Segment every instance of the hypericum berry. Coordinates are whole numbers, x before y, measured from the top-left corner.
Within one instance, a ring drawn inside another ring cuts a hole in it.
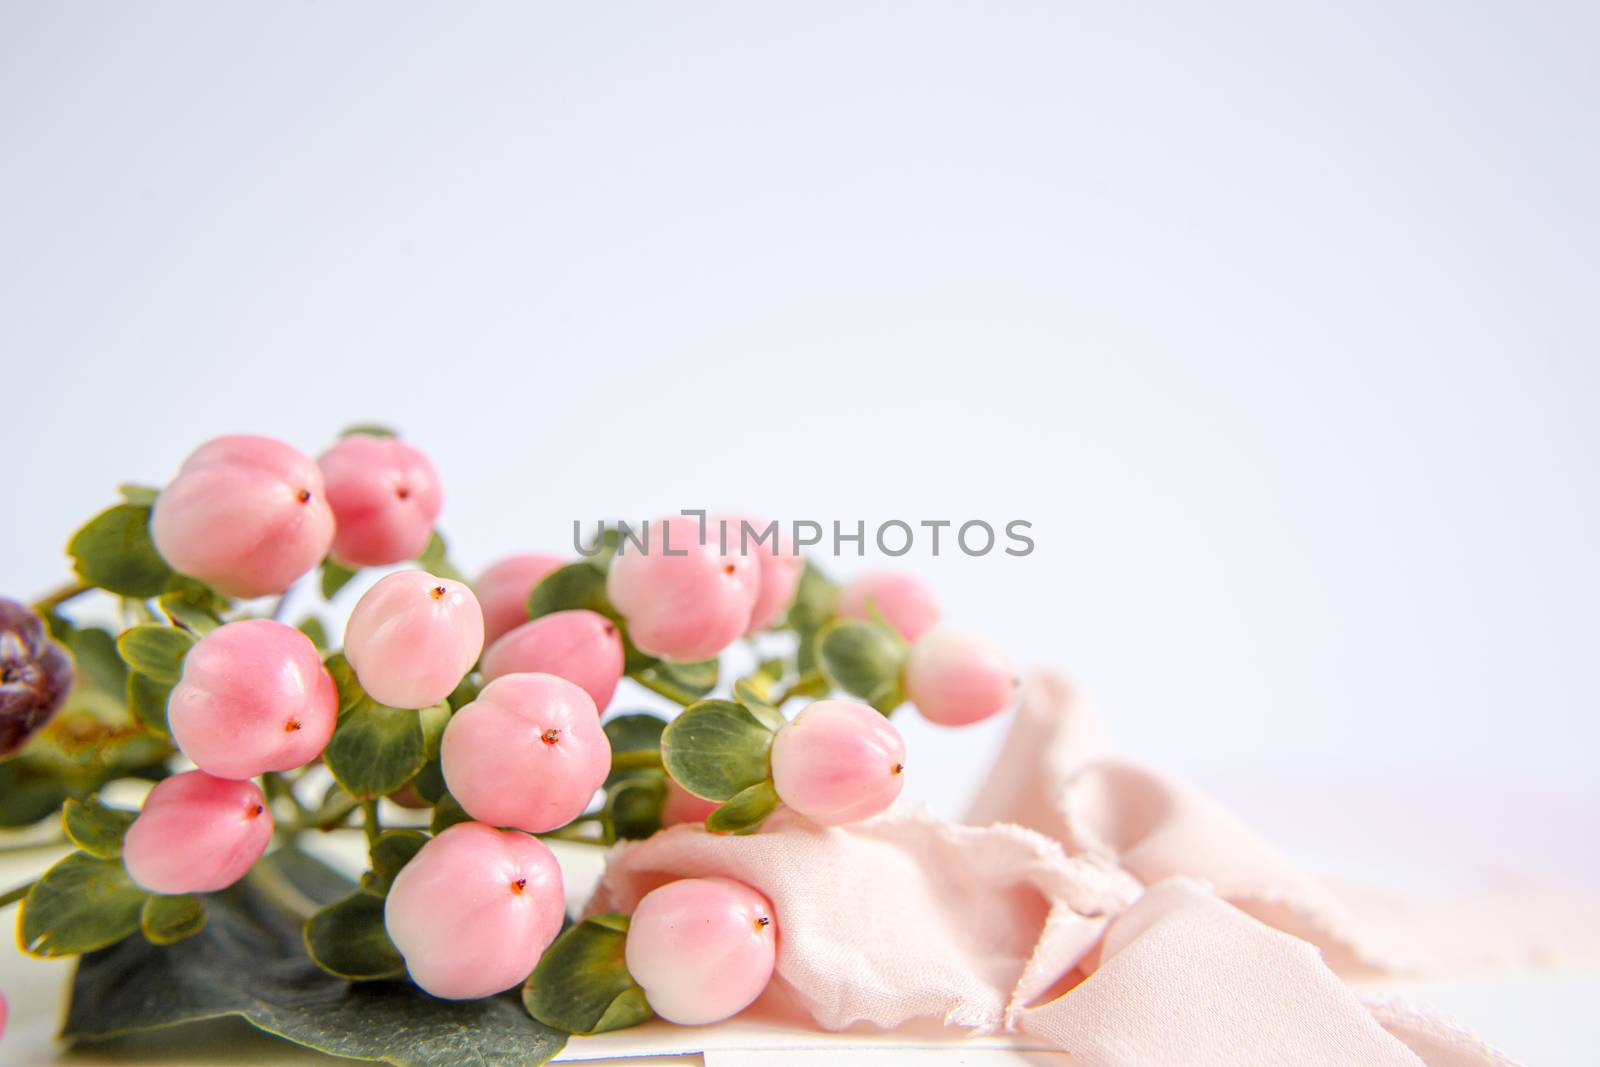
[[[906,750],[901,735],[883,715],[865,704],[847,700],[819,700],[810,704],[776,733],[771,750],[773,784],[781,802],[820,825],[841,825],[862,820],[886,810],[901,793]]]
[[[767,522],[744,515],[723,516],[721,522],[725,524],[727,543],[731,551],[738,552],[743,549],[755,560],[757,572],[757,590],[746,632],[751,633],[766,629],[778,621],[792,601],[805,565],[804,558],[792,551],[792,547],[784,537],[782,525]],[[747,537],[744,528],[747,523],[750,529]],[[773,536],[766,536],[770,527]],[[757,536],[764,538],[758,545]]]
[[[271,839],[274,823],[260,790],[252,782],[219,778],[198,770],[181,773],[157,783],[147,796],[143,808],[126,833],[123,844],[123,861],[132,880],[147,891],[168,895],[219,891],[239,880],[262,854]]]
[[[545,673],[560,676],[582,687],[592,698],[598,711],[603,713],[610,702],[624,669],[624,652],[620,633],[614,622],[589,610],[576,609],[551,613],[512,629],[485,651],[481,668],[486,681],[514,673]]]
[[[764,991],[774,968],[778,930],[773,909],[764,896],[740,882],[718,877],[686,879],[668,883],[644,895],[633,912],[625,942],[625,964],[631,976],[643,989],[650,1007],[665,1020],[685,1025],[702,1025],[726,1019],[744,1009]]]
[[[465,584],[419,571],[401,571],[382,578],[356,603],[346,629],[344,652],[363,689],[379,703],[401,708],[423,708],[444,700],[472,668],[483,648],[483,615],[474,594]]]
[[[650,522],[647,552],[624,539],[611,563],[607,583],[607,596],[626,621],[630,638],[641,651],[678,661],[699,661],[715,656],[746,632],[759,584],[756,560],[739,552],[736,538],[731,538],[728,552],[722,552],[715,526],[709,527],[703,544],[699,520],[689,515]]]
[[[175,479],[158,495],[151,520],[151,534],[157,551],[173,569],[204,582],[227,596],[252,597],[281,593],[326,556],[334,535],[334,518],[325,496],[322,472],[310,458],[278,440],[247,434],[217,437],[188,456]]]
[[[864,575],[848,583],[841,591],[836,613],[843,618],[869,620],[874,617],[869,608],[875,609],[878,616],[909,642],[915,642],[938,622],[940,615],[939,605],[930,589],[920,580],[912,575],[895,572],[880,572]]]
[[[0,598],[0,759],[20,749],[27,739],[46,723],[66,699],[74,680],[72,665],[66,653],[46,636],[40,618],[20,603]]]
[[[522,983],[560,930],[565,909],[562,873],[554,856],[542,842],[524,833],[498,830],[480,823],[459,823],[428,841],[395,877],[385,904],[385,926],[415,983],[430,994],[444,999],[474,999],[492,995]]]
[[[538,833],[561,827],[582,813],[610,771],[611,749],[592,699],[580,686],[552,674],[508,674],[489,683],[476,698],[453,715],[444,731],[440,751],[443,774],[448,790],[468,814],[480,822]]]
[[[940,627],[926,633],[912,645],[905,668],[904,685],[907,698],[927,720],[943,725],[956,726],[974,723],[1003,711],[1015,701],[1018,685],[1016,671],[1007,652],[982,635]]]
[[[180,679],[168,701],[168,724],[174,740],[185,756],[207,773],[221,778],[241,779],[302,766],[320,755],[331,737],[338,714],[338,692],[312,641],[297,629],[272,620],[258,619],[227,623],[204,636],[186,654]]]
[[[415,558],[426,547],[442,507],[442,488],[432,463],[420,450],[396,438],[353,434],[340,440],[319,457],[328,499],[337,523],[331,552],[337,561],[353,567],[388,565]]]
[[[486,569],[474,585],[485,619],[485,642],[491,644],[512,629],[528,620],[528,599],[533,589],[544,576],[564,564],[560,557],[542,554],[521,554],[502,559]]]
[[[662,828],[685,823],[704,823],[708,816],[720,806],[718,802],[701,798],[689,792],[669,776],[666,779],[666,792],[662,807],[660,819]]]

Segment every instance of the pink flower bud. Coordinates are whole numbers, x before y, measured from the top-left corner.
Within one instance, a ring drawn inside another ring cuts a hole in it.
[[[257,786],[249,781],[222,779],[197,770],[178,774],[156,784],[124,837],[123,860],[130,878],[145,890],[166,895],[213,892],[230,886],[244,875],[265,850],[273,834],[273,819]]]
[[[344,438],[322,454],[318,461],[326,484],[326,494],[337,523],[331,553],[340,562],[353,567],[388,565],[415,558],[426,547],[442,507],[442,491],[433,465],[421,451],[398,439],[355,434]]]
[[[508,674],[489,683],[474,701],[461,708],[449,721],[441,742],[442,771],[449,791],[473,819],[495,826],[507,826],[537,833],[561,827],[582,813],[610,771],[611,750],[592,700],[578,685],[550,674]]]
[[[661,826],[666,827],[686,823],[696,823],[703,824],[708,816],[720,806],[718,802],[701,798],[687,791],[668,775],[666,781],[666,792],[661,813]]]
[[[395,877],[384,907],[387,933],[400,952],[413,982],[432,995],[447,999],[475,999],[499,993],[524,981],[560,930],[564,915],[564,890],[560,867],[550,850],[536,838],[475,823],[459,823],[428,841]]]
[[[778,930],[772,907],[765,897],[742,883],[720,877],[685,879],[668,883],[643,896],[633,913],[625,942],[625,962],[630,975],[643,989],[650,1007],[665,1020],[684,1025],[702,1025],[726,1019],[744,1009],[764,991],[774,969]]]
[[[971,724],[1002,712],[1014,702],[1018,688],[1015,668],[1005,650],[981,635],[940,627],[927,632],[911,646],[904,674],[905,695],[923,716],[936,724],[955,726]]]
[[[868,605],[891,627],[909,642],[914,642],[938,622],[940,615],[939,605],[930,589],[919,579],[912,575],[895,572],[879,572],[861,576],[845,586],[841,593],[836,614],[843,618],[869,620],[875,618]]]
[[[845,700],[820,700],[810,704],[776,734],[770,754],[774,786],[783,803],[820,825],[841,825],[861,820],[886,810],[901,793],[906,748],[900,734],[884,716],[866,704]]]
[[[770,523],[747,515],[724,516],[721,521],[726,524],[727,542],[731,552],[745,551],[755,560],[757,571],[757,591],[746,632],[753,633],[769,628],[780,619],[792,601],[805,565],[804,558],[792,551],[792,547],[784,536],[781,523]],[[765,536],[769,527],[774,531],[772,537]],[[744,528],[745,523],[750,527],[747,535]],[[756,537],[764,537],[758,545]]]
[[[190,455],[175,478],[157,497],[151,521],[151,535],[159,553],[173,569],[206,583],[227,596],[253,597],[280,593],[324,558],[334,537],[334,518],[325,496],[322,474],[312,459],[276,439],[235,434],[211,440]]]
[[[544,576],[563,565],[564,561],[559,557],[541,554],[525,554],[508,557],[490,566],[476,582],[474,588],[485,617],[485,641],[490,644],[515,627],[528,621],[527,603],[532,590]]]
[[[700,542],[700,523],[696,517],[680,516],[650,522],[648,552],[624,539],[612,561],[607,580],[607,596],[626,621],[631,640],[641,651],[679,661],[700,661],[717,655],[746,631],[757,594],[759,579],[756,560],[738,552],[737,538],[731,538],[727,553],[721,551],[716,526],[708,523],[706,542]]]
[[[546,673],[562,677],[584,688],[602,713],[609,704],[624,668],[624,652],[619,630],[612,621],[592,611],[577,609],[556,612],[516,627],[489,647],[483,656],[482,671],[486,681],[514,673]]]
[[[475,597],[465,584],[418,571],[402,571],[384,577],[362,596],[353,610],[345,632],[344,652],[363,689],[379,703],[401,708],[423,708],[443,701],[470,671],[482,650],[484,629],[482,612]]]
[[[205,635],[185,656],[181,677],[168,702],[168,726],[180,750],[203,771],[221,778],[243,779],[268,771],[280,771],[302,766],[322,753],[334,730],[338,708],[337,689],[311,641],[297,629],[272,620],[259,619],[228,623]]]

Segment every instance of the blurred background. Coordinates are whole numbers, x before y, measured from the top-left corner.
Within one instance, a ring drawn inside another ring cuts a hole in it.
[[[1396,883],[1517,877],[1600,884],[1598,485],[1599,83],[1592,4],[1363,3],[1069,4],[0,4],[0,334],[6,520],[0,527],[0,591],[31,596],[66,577],[65,537],[128,480],[160,484],[195,444],[224,431],[267,432],[314,453],[352,421],[388,422],[432,453],[446,483],[445,531],[469,571],[513,550],[568,550],[573,523],[707,506],[819,521],[1028,520],[1032,555],[821,558],[834,576],[904,565],[936,585],[950,621],[991,632],[1028,665],[1061,668],[1090,693],[1127,755],[1207,787],[1310,866]],[[951,733],[908,717],[912,797],[957,815],[979,782],[1006,723]]]

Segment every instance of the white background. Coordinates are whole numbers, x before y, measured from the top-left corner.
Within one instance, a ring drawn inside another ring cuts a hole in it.
[[[394,423],[434,456],[447,484],[446,531],[471,570],[511,550],[567,548],[572,520],[726,506],[793,520],[1029,519],[1038,547],[1028,559],[911,556],[957,622],[991,631],[1026,664],[1061,666],[1092,692],[1129,755],[1208,785],[1309,862],[1594,878],[1600,574],[1595,470],[1600,153],[1594,7],[1581,4],[813,4],[0,4],[0,378],[4,406],[0,591],[32,596],[66,575],[60,545],[125,480],[163,482],[195,443],[229,430],[272,433],[313,452],[354,420]],[[954,814],[975,785],[1004,724],[951,734],[908,720],[913,795]],[[883,560],[824,561],[843,576]]]

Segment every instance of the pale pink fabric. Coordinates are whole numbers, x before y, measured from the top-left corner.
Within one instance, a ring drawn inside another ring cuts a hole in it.
[[[1475,930],[1388,901],[1373,910],[1306,877],[1206,797],[1109,756],[1105,740],[1060,678],[1032,679],[1001,760],[966,826],[899,811],[854,826],[823,829],[780,809],[755,836],[717,836],[682,825],[616,849],[590,910],[627,912],[648,890],[674,878],[712,874],[743,880],[772,900],[781,927],[777,968],[767,1001],[802,1013],[829,1030],[864,1024],[890,1028],[926,1018],[977,1031],[1015,1028],[1070,1052],[1075,1060],[1098,1067],[1232,1067],[1243,1064],[1499,1067],[1510,1062],[1464,1032],[1386,1001],[1362,1002],[1334,973],[1448,967],[1467,961],[1543,958],[1556,949],[1558,923],[1578,931],[1571,901],[1550,921],[1508,913],[1502,902],[1468,908]]]

